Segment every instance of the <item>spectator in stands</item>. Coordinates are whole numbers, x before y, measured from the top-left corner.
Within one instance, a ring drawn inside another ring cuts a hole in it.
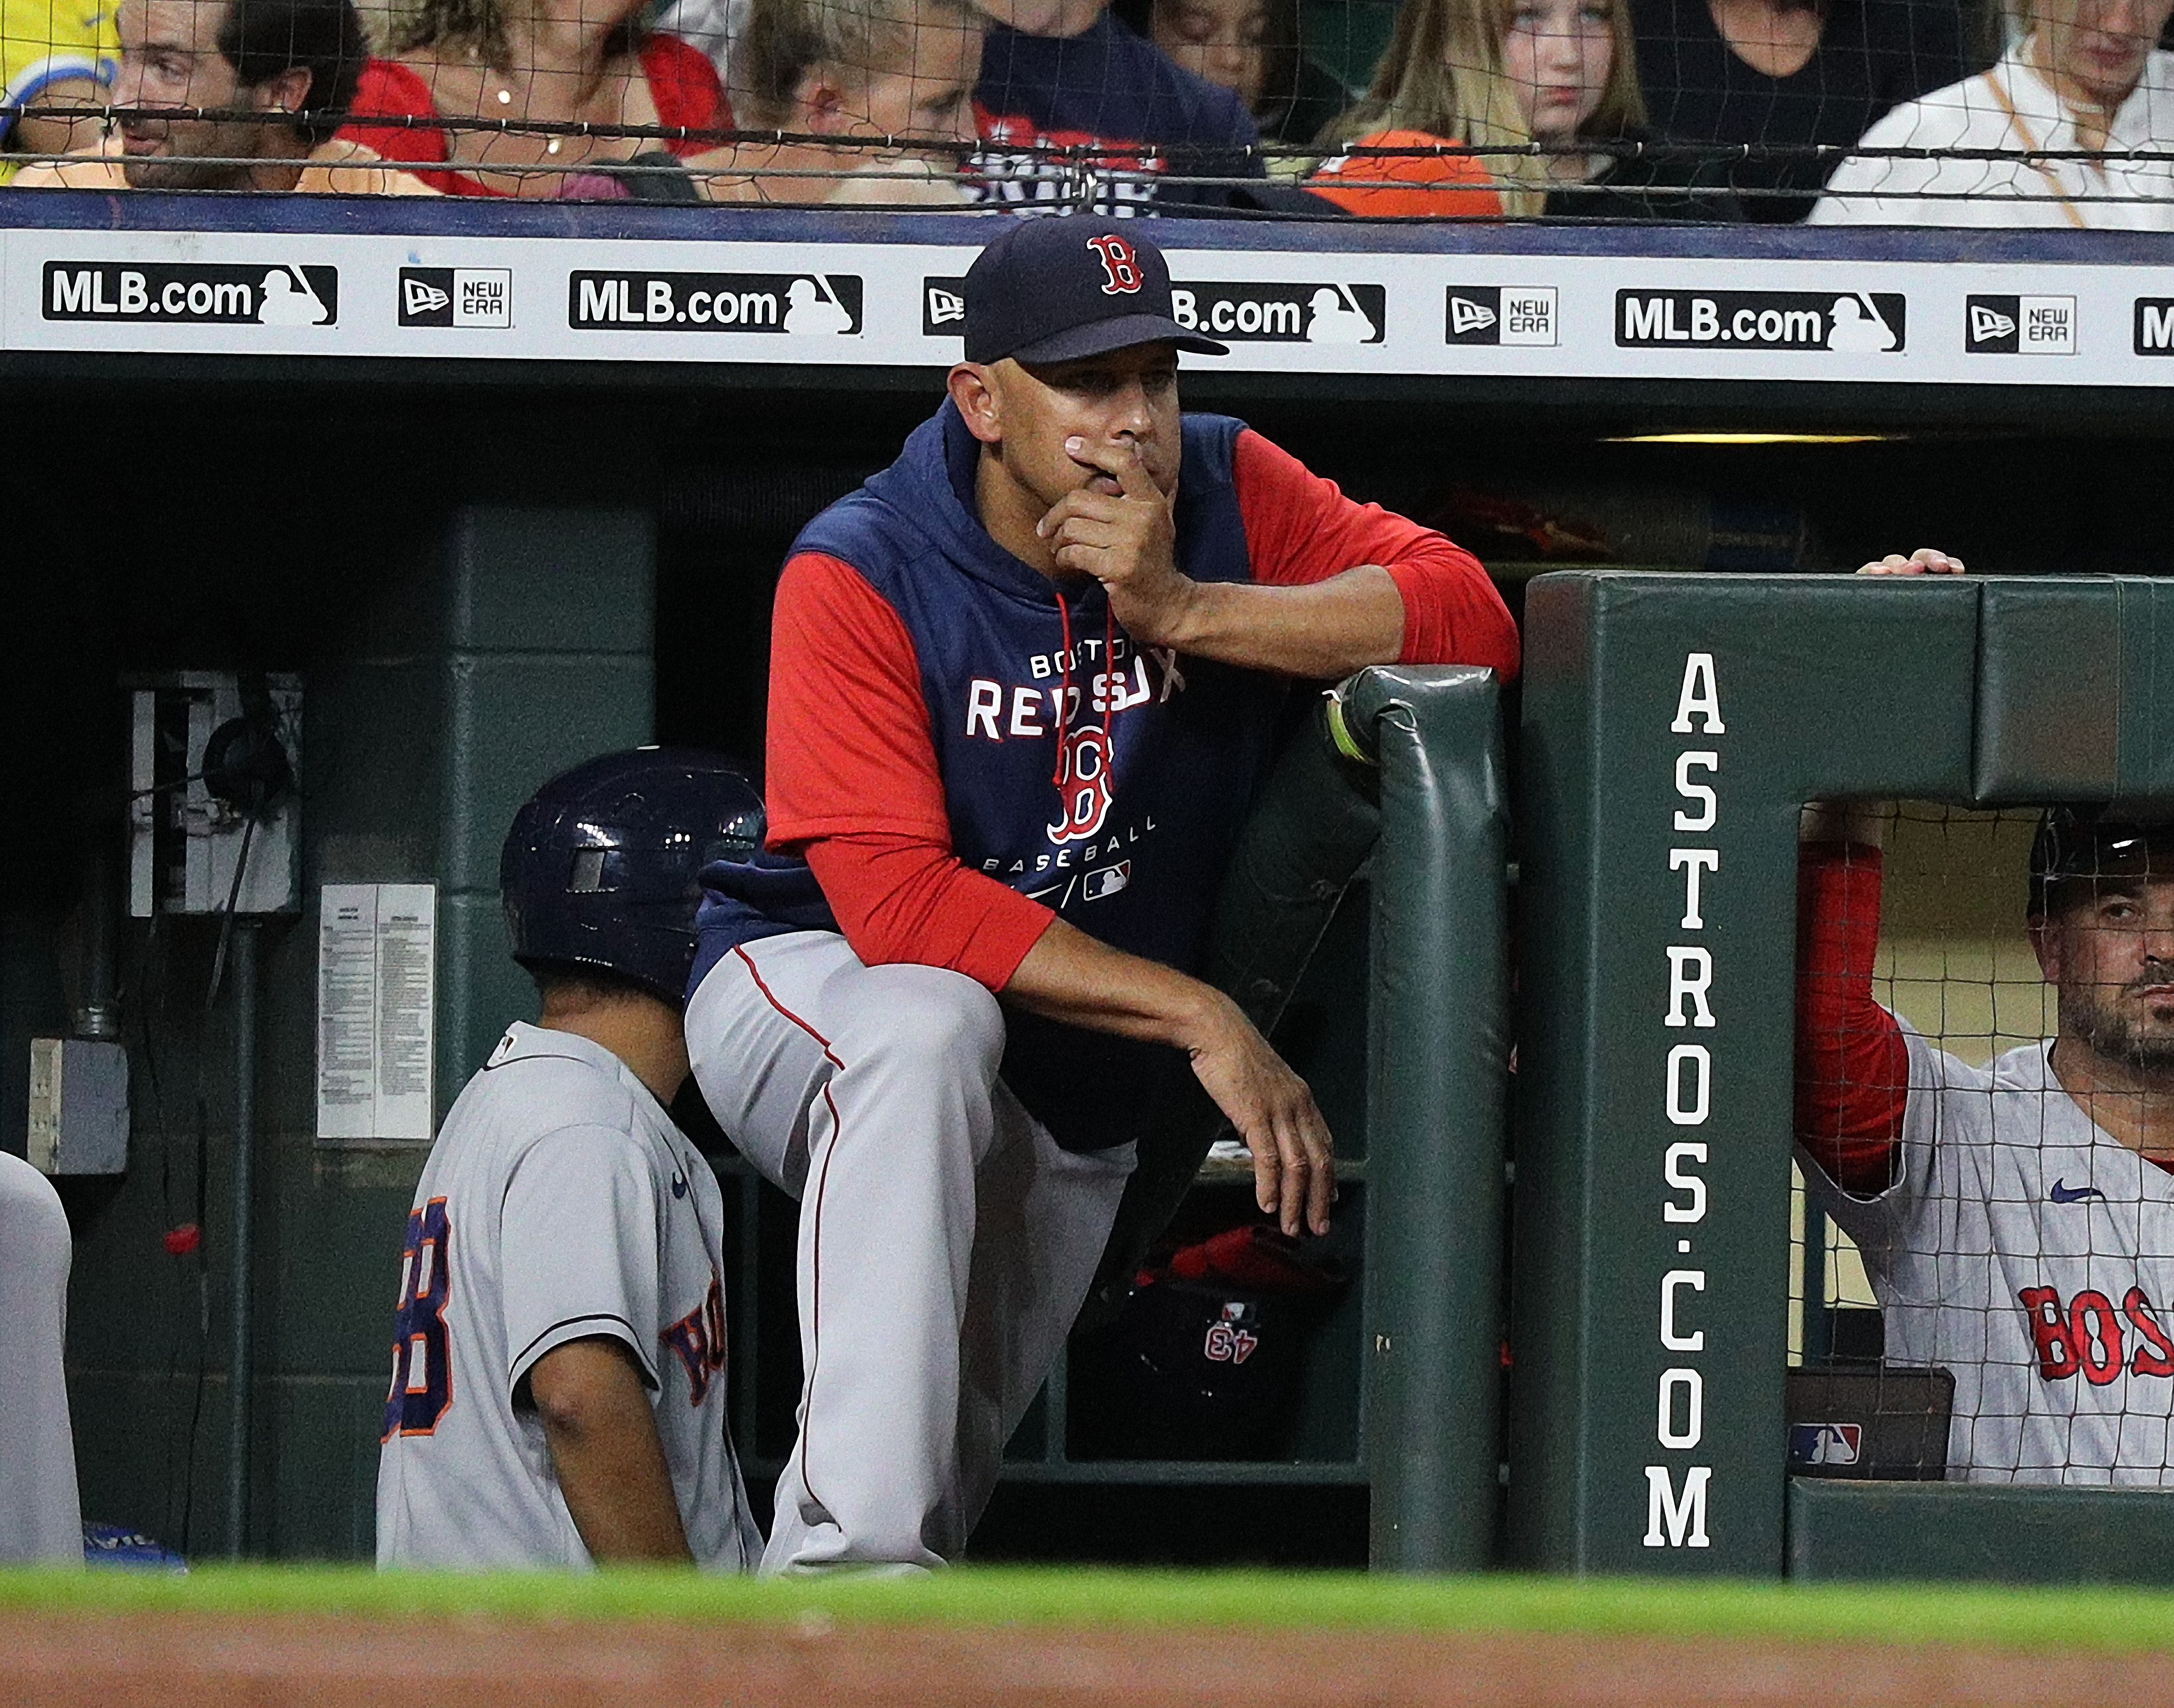
[[[1340,83],[1303,51],[1299,0],[1117,0],[1112,9],[1121,21],[1163,50],[1181,68],[1235,92],[1247,106],[1265,140],[1306,144],[1348,105],[1348,94]]]
[[[1680,142],[1804,149],[1815,144],[1847,146],[1888,110],[1961,78],[1969,70],[1959,0],[1625,0],[1630,7],[1642,84],[1657,130]],[[1808,154],[1739,160],[1728,171],[1749,219],[1775,223],[1800,221],[1807,216],[1832,164]]]
[[[414,169],[431,187],[456,195],[556,196],[566,170],[621,162],[661,146],[636,138],[591,137],[528,130],[463,130],[427,122],[415,127],[379,120],[479,120],[491,122],[729,128],[733,121],[715,68],[699,50],[676,38],[646,31],[643,0],[533,0],[518,10],[500,0],[392,0],[387,45],[392,57],[373,59],[365,71],[345,134]],[[679,138],[662,143],[662,150],[683,158],[714,145],[709,138]]]
[[[1367,98],[1340,119],[1329,134],[1363,148],[1477,148],[1505,150],[1484,155],[1334,156],[1323,163],[1312,185],[1359,214],[1555,214],[1624,218],[1732,219],[1738,211],[1715,171],[1637,151],[1655,141],[1647,127],[1624,0],[1407,0]]]
[[[958,169],[977,138],[971,99],[980,69],[985,22],[965,0],[754,0],[735,61],[734,93],[748,126],[841,138],[837,143],[740,143],[699,154],[686,163],[701,196],[724,202],[958,206],[970,198],[958,181]],[[911,138],[933,145],[926,151],[860,149],[848,139],[868,137]]]
[[[112,98],[117,106],[153,110],[120,120],[103,139],[56,164],[26,165],[14,178],[15,187],[429,194],[430,189],[410,175],[389,168],[371,149],[334,135],[367,53],[354,0],[122,0],[117,19],[122,58]],[[223,109],[264,117],[160,117],[164,109]]]
[[[987,38],[976,99],[986,150],[978,162],[991,200],[1014,203],[1078,200],[1085,169],[1091,167],[1096,211],[1144,208],[1147,203],[1228,205],[1236,198],[1229,185],[1164,182],[1171,178],[1259,179],[1263,174],[1256,124],[1237,93],[1182,69],[1168,55],[1108,14],[1109,0],[982,0],[982,9],[998,22]],[[1034,149],[1099,144],[1093,161],[1054,159]],[[1156,155],[1158,147],[1178,149],[1176,156]],[[1307,197],[1322,214],[1336,210]]]
[[[106,105],[118,68],[119,51],[111,4],[100,0],[0,0],[0,103],[17,106],[91,109]],[[0,185],[10,181],[24,154],[60,154],[95,144],[102,132],[102,121],[87,112],[84,117],[51,116],[10,119],[0,114]]]
[[[2174,0],[2036,0],[2027,33],[1992,69],[1894,110],[1864,134],[1863,147],[2014,150],[2019,158],[1904,159],[1853,155],[1839,166],[1812,216],[1814,223],[2166,230],[2174,227],[2174,165],[2165,160],[2023,159],[2025,151],[2166,151],[2174,137],[2174,54],[2154,50],[2174,10]]]
[[[1808,1183],[1862,1252],[1885,1315],[1885,1356],[1896,1365],[1946,1367],[1955,1379],[1947,1474],[1984,1482],[2174,1484],[2174,825],[2120,821],[2094,808],[2058,808],[2045,814],[2031,852],[2027,925],[2042,973],[2058,994],[2057,1034],[1974,1068],[1945,1052],[1878,1004],[1872,994],[1883,878],[1879,815],[1822,808],[1806,812],[1799,868],[1797,1126]],[[1866,567],[1898,576],[1960,571],[1961,565],[1933,551]]]

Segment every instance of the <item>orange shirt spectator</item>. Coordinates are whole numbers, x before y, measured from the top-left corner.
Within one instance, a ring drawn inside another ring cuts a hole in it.
[[[1430,215],[1499,218],[1504,211],[1501,197],[1484,160],[1468,154],[1444,154],[1425,155],[1341,154],[1325,160],[1305,186],[1358,215],[1375,217]],[[1427,149],[1458,146],[1450,139],[1423,132],[1392,129],[1355,137],[1352,147]]]

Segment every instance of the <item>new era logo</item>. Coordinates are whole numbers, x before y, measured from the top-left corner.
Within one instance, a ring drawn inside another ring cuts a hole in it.
[[[400,326],[485,328],[511,327],[512,273],[508,269],[457,268],[408,267],[399,269],[397,316]]]
[[[1444,339],[1450,344],[1551,347],[1558,343],[1557,289],[1551,286],[1509,287],[1452,286],[1447,289]]]
[[[1972,295],[1966,299],[1966,352],[1977,354],[2074,355],[2078,350],[2076,299],[2071,296]]]
[[[1494,309],[1465,297],[1452,295],[1449,300],[1450,331],[1452,336],[1463,336],[1495,326],[1500,317]]]
[[[924,277],[922,295],[922,336],[958,338],[963,333],[965,312],[963,277]]]

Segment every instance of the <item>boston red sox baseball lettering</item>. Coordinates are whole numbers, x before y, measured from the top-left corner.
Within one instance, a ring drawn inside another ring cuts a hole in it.
[[[2126,1371],[2133,1376],[2174,1377],[2174,1343],[2141,1287],[2130,1287],[2117,1309],[2106,1293],[2090,1288],[2079,1292],[2064,1305],[2058,1289],[2039,1286],[2021,1289],[2017,1298],[2028,1316],[2042,1378],[2052,1383],[2082,1376],[2093,1386],[2110,1386]]]
[[[1687,1464],[1679,1487],[1669,1463],[1646,1467],[1648,1491],[1647,1547],[1709,1547],[1706,1519],[1712,1467]],[[1663,1223],[1685,1230],[1675,1240],[1675,1254],[1686,1261],[1695,1254],[1690,1230],[1704,1220],[1709,1199],[1706,1181],[1692,1170],[1709,1160],[1704,1141],[1684,1139],[1668,1145],[1663,1159]],[[1695,943],[1666,946],[1668,992],[1663,1021],[1668,1029],[1709,1030],[1717,1024],[1710,996],[1714,969],[1711,949]],[[1703,1377],[1698,1365],[1687,1359],[1663,1370],[1658,1383],[1656,1431],[1661,1449],[1687,1453],[1699,1446],[1703,1436]],[[1678,1127],[1701,1128],[1709,1116],[1713,1067],[1711,1051],[1704,1043],[1672,1040],[1665,1059],[1663,1101],[1669,1123]],[[1706,1352],[1706,1332],[1692,1325],[1697,1296],[1707,1290],[1706,1272],[1687,1262],[1664,1272],[1658,1290],[1658,1335],[1662,1349],[1674,1355]],[[1672,828],[1679,835],[1711,835],[1719,824],[1719,795],[1711,781],[1722,766],[1717,749],[1679,749],[1674,765],[1675,794],[1684,803],[1673,813]],[[1706,737],[1725,735],[1712,655],[1687,653],[1672,734]],[[1706,878],[1720,869],[1719,850],[1710,846],[1679,846],[1669,848],[1668,870],[1681,876],[1683,902],[1679,929],[1687,933],[1705,931]]]

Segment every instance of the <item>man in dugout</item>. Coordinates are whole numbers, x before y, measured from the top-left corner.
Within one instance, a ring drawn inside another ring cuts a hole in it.
[[[2042,971],[2058,992],[2058,1034],[1975,1068],[1940,1050],[1872,997],[1883,873],[1879,809],[1807,808],[1800,858],[1796,1125],[1809,1180],[1827,1213],[1858,1245],[1885,1316],[1886,1358],[1895,1365],[1945,1366],[1956,1382],[1947,1465],[1950,1478],[1987,1482],[2174,1484],[2167,1429],[2174,1405],[2174,823],[2130,823],[2097,808],[2057,807],[2044,814],[2031,853],[2027,925]],[[1960,573],[1961,565],[1934,551],[1867,566],[1868,573]]]
[[[801,1200],[798,1279],[803,1363],[799,1438],[780,1479],[765,1570],[933,1566],[956,1556],[993,1488],[1003,1444],[1049,1370],[1087,1291],[1142,1135],[1162,1098],[1192,1073],[1252,1149],[1258,1203],[1290,1233],[1327,1229],[1333,1175],[1329,1134],[1308,1089],[1227,996],[1198,980],[1210,904],[1265,764],[1286,684],[1393,661],[1517,665],[1517,632],[1479,564],[1443,537],[1343,493],[1235,419],[1179,413],[1178,351],[1224,352],[1175,322],[1167,265],[1134,220],[1020,220],[987,245],[966,276],[964,352],[942,406],[890,468],[803,529],[782,574],[773,630],[766,786],[772,862],[711,868],[686,1031],[695,1076],[724,1131],[765,1176]]]
[[[111,100],[123,111],[99,142],[57,162],[25,166],[14,179],[14,187],[191,191],[257,191],[416,195],[435,194],[417,178],[387,166],[371,149],[334,137],[369,53],[353,0],[122,0],[117,16],[122,60]]]

